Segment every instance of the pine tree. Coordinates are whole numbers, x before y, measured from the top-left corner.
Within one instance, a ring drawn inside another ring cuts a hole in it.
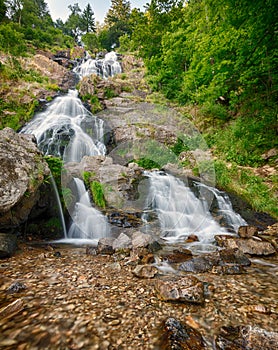
[[[95,32],[96,30],[94,14],[94,12],[91,7],[90,4],[87,4],[81,16],[82,17],[82,21],[81,28],[83,32],[87,33],[91,32]]]

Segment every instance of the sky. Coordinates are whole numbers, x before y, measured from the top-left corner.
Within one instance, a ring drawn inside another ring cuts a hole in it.
[[[80,1],[74,0],[44,0],[48,5],[52,19],[55,21],[60,18],[64,21],[68,18],[69,12],[68,6],[73,4],[78,3],[78,4],[82,11],[89,2],[94,12],[96,21],[102,23],[107,12],[111,5],[111,0],[78,0]],[[130,0],[131,6],[133,8],[139,8],[144,11],[144,5],[150,1],[147,0]]]

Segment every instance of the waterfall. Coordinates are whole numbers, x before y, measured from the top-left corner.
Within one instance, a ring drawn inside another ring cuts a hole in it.
[[[78,96],[78,90],[70,90],[66,95],[58,97],[50,103],[48,107],[44,112],[38,113],[30,123],[21,130],[22,133],[28,134],[32,134],[36,137],[39,149],[46,155],[51,155],[62,158],[65,163],[72,162],[80,162],[84,156],[105,155],[106,149],[104,142],[104,122],[100,119],[90,113],[83,105]],[[110,230],[106,218],[102,214],[91,205],[89,195],[86,191],[83,181],[77,178],[71,179],[75,185],[76,191],[73,196],[76,200],[73,210],[70,211],[72,222],[68,232],[65,236],[67,241],[71,240],[72,243],[80,243],[80,239],[88,239],[93,243],[97,239],[109,234]]]
[[[206,185],[201,183],[195,183],[198,188],[202,188],[212,193],[217,201],[218,211],[219,214],[222,215],[228,227],[232,229],[233,231],[237,233],[239,227],[241,226],[245,226],[249,225],[247,223],[238,213],[234,212],[229,196],[224,192],[212,187]]]
[[[170,243],[185,240],[188,236],[193,234],[197,236],[200,242],[205,244],[213,242],[215,234],[219,234],[226,233],[225,229],[220,226],[213,218],[204,202],[196,197],[189,187],[185,186],[183,182],[173,176],[163,172],[155,171],[155,172],[145,172],[150,181],[150,187],[146,202],[146,211],[154,211],[157,215],[161,230],[161,236]]]
[[[103,143],[104,129],[104,125],[103,121],[90,113],[83,105],[81,101],[78,97],[78,90],[70,90],[67,95],[58,97],[54,100],[44,112],[38,113],[30,123],[22,129],[22,133],[35,135],[40,150],[46,155],[52,155],[58,157],[64,157],[65,162],[74,161],[79,162],[86,155],[94,155],[105,154],[106,149]],[[83,130],[87,127],[91,135]]]
[[[121,73],[122,69],[120,64],[116,53],[112,51],[112,52],[107,53],[104,58],[105,59],[93,59],[89,57],[85,57],[81,64],[77,66],[74,70],[74,71],[80,78],[91,75],[91,74],[95,74],[105,79],[106,79],[110,76],[113,76],[117,74]]]
[[[110,231],[109,225],[107,219],[97,210],[91,205],[89,194],[85,187],[84,182],[78,178],[74,178],[74,182],[76,191],[75,195],[76,199],[76,202],[72,217],[73,221],[68,232],[67,237],[67,241],[75,242],[72,240],[76,240],[75,243],[86,240],[93,240],[97,241],[98,239],[106,236]]]

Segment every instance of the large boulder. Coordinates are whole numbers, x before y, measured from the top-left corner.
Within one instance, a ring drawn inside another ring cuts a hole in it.
[[[7,231],[17,227],[26,221],[32,209],[39,200],[40,196],[39,188],[43,184],[45,177],[51,173],[41,153],[38,149],[32,136],[28,135],[18,134],[10,128],[6,128],[0,131],[0,146],[1,150],[0,157],[0,162],[1,166],[0,171],[0,230]]]

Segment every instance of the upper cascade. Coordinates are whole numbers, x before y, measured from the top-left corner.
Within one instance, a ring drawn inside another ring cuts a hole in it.
[[[79,162],[86,155],[104,155],[106,151],[103,139],[104,137],[104,122],[100,119],[90,113],[84,106],[78,96],[77,90],[70,90],[67,95],[58,97],[54,100],[44,112],[38,113],[32,121],[22,129],[21,133],[32,134],[36,137],[38,145],[42,152],[46,155],[51,155],[63,158],[65,162],[74,161]],[[89,128],[90,136],[86,131]]]
[[[94,59],[89,56],[87,56],[82,60],[81,64],[76,67],[73,71],[81,78],[91,75],[91,74],[95,74],[105,79],[111,76],[113,76],[122,72],[122,68],[117,56],[116,52],[112,51],[107,53],[104,58],[98,58]]]

